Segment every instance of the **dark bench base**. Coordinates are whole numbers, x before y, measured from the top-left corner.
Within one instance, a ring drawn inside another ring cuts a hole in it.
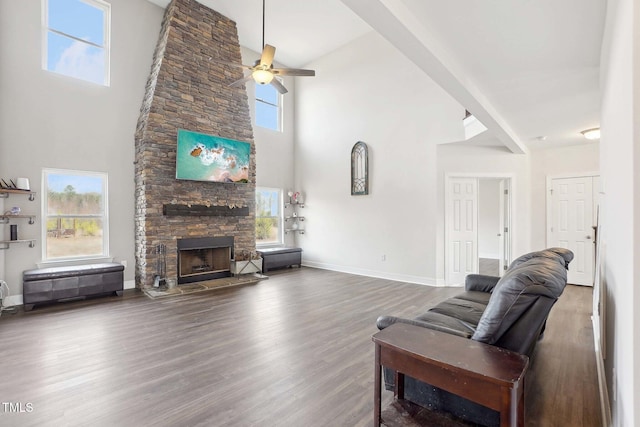
[[[28,270],[23,272],[23,302],[25,311],[30,311],[36,304],[70,300],[114,293],[120,297],[123,293],[124,284],[123,275],[124,265],[117,263],[101,263],[86,265],[48,268]]]
[[[289,267],[296,265],[301,268],[301,260],[302,248],[294,248],[286,247],[284,248],[273,248],[261,249],[257,251],[261,256],[263,261],[262,273],[265,273],[270,270],[278,268]]]

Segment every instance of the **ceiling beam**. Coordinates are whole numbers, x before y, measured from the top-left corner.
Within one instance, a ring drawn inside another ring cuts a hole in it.
[[[402,0],[340,0],[377,32],[386,39],[420,68],[464,107],[468,110],[490,130],[501,143],[514,153],[523,154],[527,152],[527,148],[510,128],[506,121],[491,104],[472,79],[420,22]]]

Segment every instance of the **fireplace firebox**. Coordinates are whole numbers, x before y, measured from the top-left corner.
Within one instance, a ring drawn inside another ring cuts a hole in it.
[[[231,259],[233,259],[234,237],[203,237],[199,238],[177,239],[178,258],[178,284],[183,284],[215,279],[231,276]]]

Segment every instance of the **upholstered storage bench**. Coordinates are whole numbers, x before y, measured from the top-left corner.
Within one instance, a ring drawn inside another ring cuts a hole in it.
[[[296,266],[301,267],[301,257],[302,249],[300,248],[284,247],[282,248],[269,248],[261,249],[257,251],[261,256],[263,260],[263,273],[265,273],[269,270],[277,268]]]
[[[119,297],[123,292],[123,275],[124,265],[117,263],[101,263],[85,265],[46,268],[23,271],[23,300],[25,312],[31,310],[35,304],[64,300],[111,293],[115,292]]]

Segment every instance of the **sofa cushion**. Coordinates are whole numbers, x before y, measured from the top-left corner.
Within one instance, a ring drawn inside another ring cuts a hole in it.
[[[469,322],[447,314],[439,313],[431,310],[415,318],[416,320],[425,324],[428,328],[433,329],[468,338],[472,336],[475,331],[477,322]]]
[[[490,292],[474,291],[466,291],[456,295],[456,298],[461,299],[472,301],[483,304],[485,308],[488,303],[491,296]]]
[[[488,304],[471,339],[490,344],[494,344],[529,307],[540,297],[545,297],[555,300],[561,295],[566,284],[566,267],[573,257],[572,251],[561,248],[553,248],[536,252],[521,256],[512,263],[509,269],[494,287]]]
[[[452,297],[440,303],[429,310],[429,312],[442,314],[462,321],[467,324],[472,325],[474,330],[478,323],[485,309],[487,304],[485,304],[456,297]],[[423,320],[419,315],[417,318]]]

